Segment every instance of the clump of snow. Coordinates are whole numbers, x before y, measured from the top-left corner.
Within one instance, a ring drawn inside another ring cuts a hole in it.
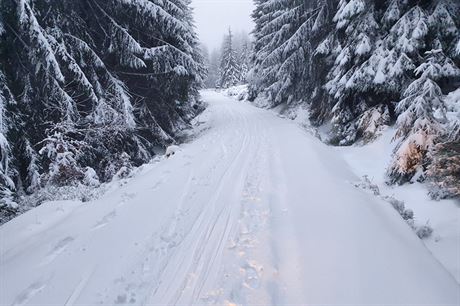
[[[93,168],[89,167],[86,167],[86,169],[84,173],[83,183],[86,185],[94,187],[98,187],[100,184],[99,178],[96,172]]]
[[[340,29],[345,27],[349,22],[352,17],[355,16],[365,10],[365,2],[362,0],[356,0],[346,1],[342,0],[339,4],[339,9],[336,15],[334,16],[333,21],[337,22],[337,29]]]
[[[247,100],[248,96],[248,85],[244,84],[246,85],[242,85],[234,86],[230,87],[224,90],[225,95],[232,97],[235,97],[237,100],[242,101]]]
[[[180,149],[179,146],[175,145],[171,145],[166,148],[165,156],[168,158],[176,154],[179,150]]]

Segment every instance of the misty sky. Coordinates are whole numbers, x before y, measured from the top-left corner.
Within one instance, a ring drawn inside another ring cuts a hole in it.
[[[200,39],[210,50],[220,47],[223,35],[227,31],[229,26],[236,32],[244,31],[249,32],[253,29],[253,24],[250,15],[253,9],[253,0],[192,0],[192,6],[194,7],[197,30]]]

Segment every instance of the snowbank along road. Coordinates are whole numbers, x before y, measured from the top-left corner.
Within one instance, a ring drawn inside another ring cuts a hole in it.
[[[176,154],[155,164],[148,165],[126,184],[108,193],[101,199],[90,203],[62,202],[47,203],[1,226],[0,305],[115,305],[293,305],[459,305],[459,285],[432,256],[398,214],[387,204],[353,187],[351,183],[358,180],[336,153],[294,124],[271,113],[231,99],[214,92],[204,92],[203,96],[210,106],[201,117],[208,127],[196,140],[183,146]]]

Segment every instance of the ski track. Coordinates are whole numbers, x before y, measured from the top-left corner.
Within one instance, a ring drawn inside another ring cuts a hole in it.
[[[1,227],[0,305],[96,305],[290,305],[294,304],[329,305],[428,305],[458,305],[460,290],[453,278],[438,264],[402,220],[386,205],[351,187],[349,183],[354,177],[333,152],[292,123],[279,118],[268,111],[255,108],[246,103],[234,101],[214,92],[204,92],[204,98],[208,103],[209,128],[190,144],[183,145],[177,154],[156,164],[149,165],[137,176],[97,201],[85,204],[71,203],[47,203],[23,215]],[[390,294],[381,293],[384,287]]]

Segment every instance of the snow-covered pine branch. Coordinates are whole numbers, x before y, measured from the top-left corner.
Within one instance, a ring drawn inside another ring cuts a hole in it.
[[[14,199],[15,193],[30,193],[49,184],[66,184],[76,181],[83,182],[86,177],[95,177],[89,169],[93,169],[101,182],[109,180],[122,168],[131,169],[127,165],[138,165],[149,160],[154,154],[154,145],[166,145],[178,130],[184,128],[197,112],[198,90],[205,72],[194,27],[192,11],[189,0],[84,0],[80,1],[66,0],[59,1],[31,0],[11,1],[3,1],[0,13],[0,33],[2,40],[0,68],[4,73],[0,86],[9,89],[12,97],[2,101],[1,156],[2,171],[14,185],[8,192]],[[14,107],[7,102],[16,101]],[[3,118],[14,118],[14,122]],[[3,191],[5,184],[0,182]]]

